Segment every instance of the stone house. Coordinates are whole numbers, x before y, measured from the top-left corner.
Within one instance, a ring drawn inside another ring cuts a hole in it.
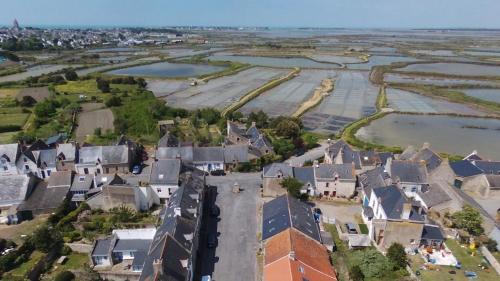
[[[314,173],[316,190],[315,194],[319,196],[323,196],[324,198],[335,197],[348,198],[354,195],[355,192],[356,182],[355,166],[353,163],[349,164],[317,164],[317,161],[314,165]]]
[[[462,190],[472,192],[479,196],[483,198],[496,197],[500,197],[500,175],[492,174],[481,174],[476,176],[467,178],[463,180],[462,186]]]
[[[155,161],[152,165],[150,177],[149,182],[153,191],[159,199],[160,203],[165,203],[175,191],[179,186],[179,176],[181,168],[181,161],[178,159],[163,159]]]
[[[411,196],[417,192],[422,190],[422,186],[428,185],[428,178],[426,166],[424,162],[419,162],[403,160],[395,160],[389,159],[385,167],[385,169],[391,178],[392,184],[396,185],[400,188],[409,196]]]
[[[75,164],[78,158],[78,146],[74,143],[63,143],[56,145],[56,155],[57,159],[56,164],[56,169],[59,171],[76,171]]]
[[[129,173],[132,162],[132,154],[128,145],[117,145],[115,146],[95,146],[83,147],[79,149],[79,160],[77,164],[75,164],[75,168],[78,174],[99,174],[103,173],[107,174],[112,173]]]

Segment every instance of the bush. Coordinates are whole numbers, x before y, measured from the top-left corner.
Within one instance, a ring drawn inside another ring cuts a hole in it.
[[[120,97],[116,96],[111,96],[105,103],[105,105],[108,107],[115,107],[120,106],[122,105],[122,101]]]
[[[364,275],[361,269],[358,265],[354,265],[356,266],[351,267],[349,271],[349,276],[352,281],[363,281],[364,279]]]
[[[76,72],[72,69],[67,69],[69,70],[66,70],[64,74],[66,79],[66,80],[71,81],[76,81],[78,80],[78,76]]]
[[[287,190],[289,194],[297,198],[298,198],[302,197],[301,190],[304,184],[295,178],[291,177],[287,177],[281,182],[281,186]]]
[[[64,256],[70,255],[72,252],[71,248],[66,245],[64,245],[61,250],[60,254]]]
[[[32,97],[30,96],[23,96],[19,102],[19,105],[23,107],[31,107],[36,104],[36,100]]]
[[[398,270],[406,267],[408,260],[407,262],[407,257],[404,248],[401,244],[397,243],[393,243],[388,249],[387,253],[387,257],[389,260],[393,265],[395,270]]]
[[[76,277],[72,272],[68,271],[63,271],[58,274],[57,275],[54,280],[57,281],[70,281],[75,280]]]
[[[474,235],[478,236],[483,234],[484,230],[482,227],[483,218],[477,209],[476,209],[471,206],[467,205],[463,207],[462,211],[455,212],[452,216],[452,220],[456,228],[462,229]]]
[[[294,138],[298,136],[300,132],[300,128],[298,124],[290,120],[283,120],[277,124],[276,129],[276,133],[280,136],[288,138]]]
[[[55,230],[54,228],[50,228],[46,225],[42,225],[42,226],[35,230],[31,239],[35,248],[41,251],[46,253],[55,248],[55,247],[59,247],[63,244],[63,240],[61,235],[59,231]]]
[[[101,78],[96,78],[97,88],[102,91],[101,92],[105,93],[109,93],[110,91],[110,85],[109,81],[105,80]]]

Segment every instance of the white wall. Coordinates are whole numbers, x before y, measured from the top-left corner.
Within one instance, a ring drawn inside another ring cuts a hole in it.
[[[15,175],[19,174],[18,167],[17,169],[16,163],[9,161],[8,160],[4,158],[0,158],[0,175]]]
[[[214,163],[210,163],[196,164],[195,165],[196,168],[206,172],[208,172],[216,170],[224,170],[224,163],[220,162],[212,162]],[[211,169],[209,169],[209,165],[211,165]]]

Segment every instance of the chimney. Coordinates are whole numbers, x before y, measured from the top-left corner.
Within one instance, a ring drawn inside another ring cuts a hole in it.
[[[405,203],[403,203],[403,208],[401,216],[401,218],[405,220],[409,220],[410,215],[412,207],[411,203],[407,202]]]
[[[154,259],[153,264],[154,276],[163,275],[162,259]]]
[[[291,260],[295,260],[295,251],[290,251],[289,254],[289,259]]]
[[[181,209],[180,207],[176,207],[175,209],[174,207],[174,217],[181,216]]]
[[[422,149],[429,149],[430,147],[430,143],[426,142],[425,141],[422,147]]]

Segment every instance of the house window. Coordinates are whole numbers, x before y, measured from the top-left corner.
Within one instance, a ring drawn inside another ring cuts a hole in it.
[[[8,169],[8,167],[7,166],[3,166],[4,171],[7,171]]]
[[[99,175],[101,172],[101,171],[98,167],[97,172]]]
[[[29,166],[27,165],[25,165],[25,170],[30,170]]]
[[[324,195],[327,196],[329,195],[329,191],[324,191]]]
[[[84,168],[84,174],[89,174],[89,172],[88,168]]]
[[[160,193],[162,192],[161,188],[157,188],[157,192]]]
[[[109,168],[105,168],[107,174],[109,174]]]
[[[301,266],[300,265],[298,269],[300,273],[304,273],[304,268]]]
[[[45,172],[43,171],[41,171],[42,178],[45,179],[46,175],[45,177]]]
[[[27,158],[25,156],[24,159],[23,159],[25,163],[27,162]]]
[[[326,188],[328,188],[329,187],[329,183],[327,182],[326,184]]]
[[[7,161],[3,158],[1,159],[0,160],[1,165],[2,164],[6,164]]]
[[[50,176],[51,174],[51,170],[47,170],[47,175]]]
[[[411,192],[416,192],[417,190],[417,188],[416,187],[412,187],[411,190]]]

